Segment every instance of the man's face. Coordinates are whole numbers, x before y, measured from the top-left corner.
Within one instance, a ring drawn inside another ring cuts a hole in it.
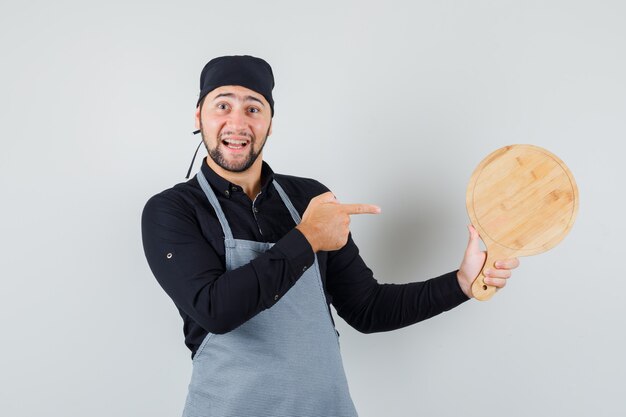
[[[223,169],[233,172],[243,172],[253,165],[261,153],[267,138],[271,133],[271,108],[266,99],[260,94],[247,88],[239,86],[223,86],[217,88],[206,95],[202,104],[196,111],[196,128],[200,129],[204,143],[212,160]]]

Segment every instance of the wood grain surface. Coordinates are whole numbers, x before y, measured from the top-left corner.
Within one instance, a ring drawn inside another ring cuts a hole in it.
[[[483,269],[472,285],[473,296],[480,300],[488,300],[496,292],[496,288],[485,284],[483,272],[486,268],[493,267],[495,260],[514,257],[534,255],[547,251],[559,243],[572,228],[578,209],[578,190],[573,176],[565,164],[557,156],[542,148],[532,145],[511,145],[499,149],[487,156],[478,166],[470,178],[466,195],[466,205],[471,222],[478,231],[487,248],[487,258]]]

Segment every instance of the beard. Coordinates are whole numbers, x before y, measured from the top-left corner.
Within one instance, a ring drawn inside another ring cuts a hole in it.
[[[244,135],[250,137],[249,149],[242,159],[235,161],[227,161],[220,147],[224,146],[221,139],[223,134],[231,132],[225,132],[217,136],[216,145],[213,149],[209,146],[209,142],[205,136],[201,122],[200,124],[201,135],[209,156],[219,166],[225,170],[237,173],[244,172],[252,166],[262,152],[269,134],[269,128],[262,140],[260,147],[255,152],[254,145],[256,142],[256,138],[248,134]]]

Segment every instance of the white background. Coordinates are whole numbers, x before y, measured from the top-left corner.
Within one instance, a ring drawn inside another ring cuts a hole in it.
[[[569,166],[580,188],[580,209],[577,223],[563,242],[550,252],[522,260],[508,287],[486,303],[471,301],[446,314],[399,331],[363,336],[338,319],[344,360],[353,398],[361,416],[626,416],[625,303],[624,142],[626,138],[626,7],[623,1],[519,1],[309,2],[281,1],[164,2],[4,1],[0,6],[0,186],[0,414],[6,416],[177,416],[182,410],[191,368],[178,313],[149,271],[140,241],[140,213],[148,197],[182,180],[198,138],[191,136],[200,69],[210,58],[225,54],[251,54],[268,59],[276,75],[274,132],[263,155],[276,172],[316,178],[332,189],[342,202],[378,203],[384,210],[380,216],[354,217],[352,231],[364,258],[380,281],[399,283],[425,279],[458,268],[466,243],[465,187],[475,166],[491,151],[508,144],[531,143],[551,150]]]

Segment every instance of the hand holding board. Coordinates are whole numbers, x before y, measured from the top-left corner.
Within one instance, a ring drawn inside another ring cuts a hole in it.
[[[578,190],[572,174],[564,163],[557,156],[542,148],[531,145],[511,145],[497,150],[489,155],[478,165],[469,182],[466,197],[467,210],[472,223],[479,233],[487,248],[487,258],[482,270],[472,285],[472,293],[478,300],[488,300],[496,292],[496,288],[485,284],[483,271],[494,266],[494,260],[539,254],[552,248],[562,240],[572,227],[578,211]]]

